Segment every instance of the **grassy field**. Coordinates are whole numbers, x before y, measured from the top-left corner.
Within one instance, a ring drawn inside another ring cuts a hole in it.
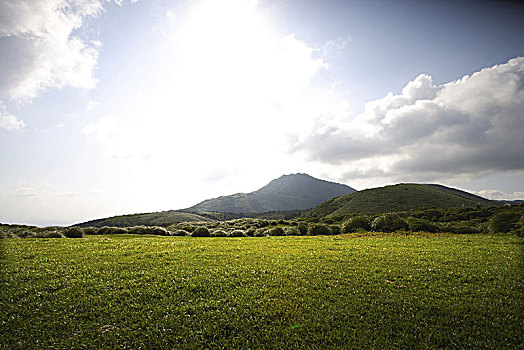
[[[5,349],[53,348],[268,348],[327,348],[522,349],[524,329],[524,239],[513,235],[392,235],[238,238],[203,238],[118,235],[108,236],[90,236],[80,239],[5,239],[0,241],[0,346]]]

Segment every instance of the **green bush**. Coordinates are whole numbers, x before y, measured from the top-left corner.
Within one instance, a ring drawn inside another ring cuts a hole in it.
[[[32,237],[35,238],[62,238],[63,236],[57,231],[44,231],[42,232],[38,232]]]
[[[520,216],[518,212],[506,211],[498,213],[491,217],[489,221],[489,228],[491,232],[502,232],[504,233],[509,232],[516,227],[519,220]]]
[[[479,230],[474,223],[468,222],[451,222],[446,225],[442,227],[442,230],[446,232],[460,234],[470,234],[479,233]]]
[[[284,236],[285,234],[284,229],[281,227],[276,227],[269,230],[269,235],[272,236]]]
[[[143,234],[156,235],[167,236],[172,234],[166,229],[166,228],[158,226],[146,226],[140,225],[142,226],[136,226],[130,227],[127,229],[129,234]]]
[[[269,221],[267,220],[259,220],[256,224],[257,228],[263,228],[268,226],[269,225]]]
[[[232,237],[245,237],[247,236],[243,230],[237,230],[239,229],[235,230],[234,230],[230,232],[229,236]]]
[[[308,229],[307,225],[303,223],[299,223],[297,226],[297,230],[298,230],[300,235],[306,235],[308,231]]]
[[[316,223],[318,224],[313,224],[309,226],[307,234],[311,236],[322,235],[330,235],[332,234],[331,230],[327,225],[323,224],[320,224]]]
[[[182,229],[178,229],[171,233],[172,236],[188,236],[191,234],[187,231]]]
[[[190,233],[192,233],[195,229],[195,227],[191,225],[184,225],[180,228]]]
[[[69,227],[63,230],[63,235],[68,238],[81,238],[83,237],[83,233],[81,229],[77,227]]]
[[[98,229],[94,227],[87,227],[82,229],[83,233],[89,235],[97,235],[98,233]]]
[[[172,233],[165,228],[160,226],[154,226],[149,228],[150,230],[150,234],[157,235],[166,236],[170,236],[171,234]]]
[[[410,231],[417,232],[432,232],[430,233],[438,232],[441,230],[439,226],[438,225],[427,220],[422,219],[418,219],[414,217],[409,217],[407,220],[409,228]]]
[[[264,228],[258,228],[255,232],[254,237],[263,237],[268,236],[268,230]]]
[[[286,227],[284,231],[286,232],[284,234],[287,236],[297,236],[301,235],[301,234],[297,228],[298,227]]]
[[[250,237],[254,237],[256,229],[252,228],[250,228],[245,231],[246,235]]]
[[[520,217],[515,226],[515,228],[512,232],[522,237],[524,237],[524,215]]]
[[[127,228],[129,234],[149,234],[149,227],[143,226],[135,226]]]
[[[339,225],[331,224],[333,225],[329,225],[330,231],[331,229],[331,234],[334,235],[339,235],[341,232],[340,226]]]
[[[212,237],[227,237],[227,232],[223,230],[219,229],[212,231],[211,234]]]
[[[343,225],[343,232],[346,233],[355,232],[363,230],[366,231],[370,231],[371,229],[370,218],[367,216],[357,216],[346,221]]]
[[[371,224],[371,228],[373,231],[390,232],[405,230],[408,230],[409,226],[406,220],[402,219],[398,214],[392,213],[387,213],[389,214],[382,215],[374,219]]]
[[[197,227],[191,234],[192,237],[210,237],[210,232],[208,228],[203,226],[199,226],[201,227]]]
[[[116,227],[111,227],[105,226],[103,227],[98,229],[98,233],[99,235],[116,234],[123,234],[128,233],[127,229],[126,228]]]

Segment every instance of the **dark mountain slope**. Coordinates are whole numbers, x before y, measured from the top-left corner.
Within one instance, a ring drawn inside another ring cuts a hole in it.
[[[251,213],[258,213],[272,211],[303,210],[312,208],[321,203],[334,197],[354,192],[355,190],[349,186],[317,179],[306,174],[293,174],[291,175],[284,175],[277,179],[273,180],[267,185],[254,192],[248,193],[240,193],[206,200],[186,210],[193,212]]]

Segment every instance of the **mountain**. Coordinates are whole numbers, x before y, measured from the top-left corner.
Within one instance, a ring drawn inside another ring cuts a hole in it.
[[[472,207],[479,205],[484,206],[497,206],[501,204],[460,190],[440,185],[426,184],[398,184],[395,185],[369,189],[356,192],[329,200],[307,212],[302,216],[306,218],[337,217],[352,214],[373,214],[391,212],[397,212],[424,207],[429,208],[438,208],[459,207],[463,206]]]
[[[181,222],[202,222],[213,221],[214,218],[210,218],[210,217],[187,212],[170,210],[171,211],[166,211],[150,213],[123,215],[89,221],[73,225],[79,227],[102,227],[106,226],[115,227],[126,227],[143,225],[148,226],[167,226]]]
[[[273,211],[303,210],[312,208],[325,201],[337,196],[345,195],[356,191],[354,189],[346,185],[320,180],[306,174],[293,174],[291,175],[284,175],[277,179],[273,180],[263,187],[256,191],[249,193],[240,193],[206,200],[185,210],[198,213],[205,212],[238,213],[259,213]]]

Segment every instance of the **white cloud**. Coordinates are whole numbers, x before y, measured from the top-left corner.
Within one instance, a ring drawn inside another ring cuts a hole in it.
[[[92,101],[89,101],[87,106],[86,109],[88,111],[92,111],[96,109],[99,105],[99,102],[94,100],[90,100]]]
[[[9,191],[8,194],[9,196],[14,197],[21,199],[28,199],[49,200],[62,198],[67,197],[71,197],[77,195],[78,193],[74,191],[69,191],[59,190],[49,183],[44,183],[36,187],[28,186],[22,187]]]
[[[5,130],[10,130],[19,129],[25,127],[25,123],[21,120],[19,120],[14,116],[9,113],[6,109],[1,100],[0,102],[0,128],[7,129]]]
[[[364,112],[352,120],[335,123],[322,123],[313,132],[296,143],[295,151],[305,153],[307,157],[326,165],[336,165],[338,171],[344,179],[370,178],[377,177],[398,181],[413,180],[424,181],[454,177],[469,177],[496,172],[524,170],[524,95],[524,58],[515,58],[504,64],[494,66],[441,86],[435,86],[430,76],[423,74],[407,84],[400,95],[389,94],[383,98],[366,104]]]
[[[498,190],[483,190],[479,191],[469,191],[485,198],[487,198],[493,200],[524,200],[524,191],[517,191],[512,193],[508,193]]]
[[[15,100],[30,100],[49,87],[61,88],[67,86],[90,89],[96,86],[97,81],[94,75],[94,70],[97,64],[99,42],[84,39],[77,32],[85,23],[86,18],[97,16],[103,9],[103,3],[99,0],[2,0],[0,6],[0,96]]]

